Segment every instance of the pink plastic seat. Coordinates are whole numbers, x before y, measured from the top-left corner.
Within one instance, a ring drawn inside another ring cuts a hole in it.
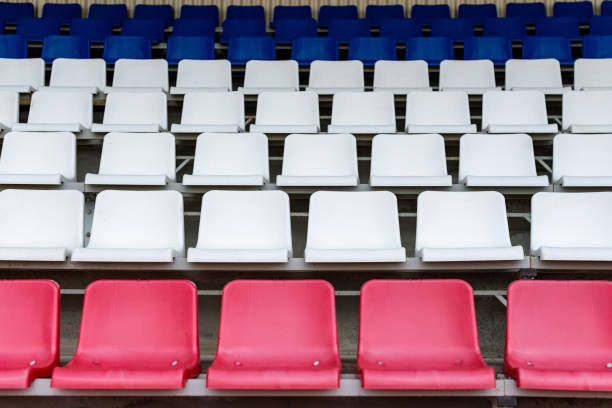
[[[482,389],[495,387],[495,374],[493,369],[487,366],[482,357],[479,349],[472,288],[462,280],[372,280],[363,285],[361,292],[361,303],[357,367],[362,377],[362,387],[372,389]]]
[[[293,281],[256,281],[240,280],[229,283],[223,291],[218,347],[216,356],[207,374],[207,387],[221,389],[333,389],[339,386],[340,363],[336,327],[334,289],[328,282],[315,280]]]
[[[515,379],[519,388],[538,389],[596,391],[612,391],[612,282],[604,281],[515,281],[508,289],[507,327],[505,369],[505,374]]]
[[[77,350],[73,359],[64,367],[55,368],[50,385],[55,388],[90,389],[174,389],[184,387],[186,380],[199,374],[200,368],[197,311],[197,293],[195,285],[188,281],[94,281],[85,291],[82,319]]]
[[[54,367],[59,364],[59,302],[60,294],[58,285],[54,281],[40,280],[0,280],[0,388],[4,389],[23,388],[29,387],[32,381],[37,378],[49,377]]]

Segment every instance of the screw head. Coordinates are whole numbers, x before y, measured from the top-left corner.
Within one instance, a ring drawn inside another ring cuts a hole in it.
[[[382,361],[379,361],[377,362],[378,366],[383,366],[384,365]]]
[[[239,361],[236,361],[235,364],[236,366],[240,366],[243,364]]]
[[[606,366],[608,368],[612,368],[612,363],[607,363]]]
[[[320,363],[318,360],[313,362],[313,366],[315,366],[315,367],[319,365]]]
[[[171,363],[171,364],[173,367],[177,366],[178,362],[178,360],[177,362],[176,360]]]
[[[33,360],[29,362],[29,366],[33,366],[37,363],[35,362],[37,361]]]

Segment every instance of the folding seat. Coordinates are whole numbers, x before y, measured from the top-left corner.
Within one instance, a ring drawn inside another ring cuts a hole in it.
[[[185,60],[213,60],[215,55],[214,52],[215,41],[214,36],[208,37],[174,36],[175,35],[169,37],[167,41],[166,60],[169,65],[176,65]]]
[[[40,90],[32,94],[27,123],[15,123],[11,130],[18,131],[57,132],[79,132],[83,130],[87,130],[92,127],[93,113],[93,99],[91,93],[84,91],[56,91]]]
[[[82,389],[183,389],[187,380],[200,374],[198,327],[197,290],[193,282],[180,280],[100,280],[92,283],[86,287],[77,349],[74,357],[66,366],[54,368],[51,380],[51,388]]]
[[[334,289],[328,282],[317,280],[291,280],[277,281],[255,280],[239,280],[228,283],[223,291],[218,347],[214,361],[207,371],[206,386],[210,389],[331,389],[339,387],[341,365],[337,340]]]
[[[499,261],[523,260],[523,250],[521,246],[512,246],[510,240],[504,196],[500,193],[495,191],[473,192],[445,192],[427,191],[419,194],[417,204],[417,222],[415,252],[417,257],[421,257],[423,262]]]
[[[127,6],[124,4],[96,4],[98,3],[89,5],[88,19],[92,20],[95,19],[99,19],[108,20],[112,22],[113,26],[119,26],[122,24],[123,20],[127,18]]]
[[[556,1],[553,6],[553,16],[558,17],[564,17],[568,16],[576,18],[582,23],[589,22],[591,18],[594,14],[593,9],[593,3],[589,1],[561,2]]]
[[[411,9],[411,18],[419,21],[423,25],[431,25],[433,20],[438,19],[450,18],[450,7],[446,4],[414,4]]]
[[[28,46],[26,37],[22,35],[17,34],[3,35],[0,34],[0,58],[16,58],[23,59],[27,58],[27,48]],[[0,8],[1,10],[1,3]]]
[[[357,165],[357,150],[355,137],[350,134],[320,134],[315,135],[307,134],[290,134],[285,140],[282,167],[282,173],[277,176],[276,183],[279,186],[359,186],[359,177]]]
[[[600,12],[601,16],[612,16],[612,2],[608,0],[604,0],[606,1],[602,1],[600,5]]]
[[[545,97],[543,93],[539,91],[527,91],[520,91],[511,92],[503,91],[491,91],[484,93],[483,99],[482,122],[482,131],[489,133],[557,133],[558,129],[557,124],[549,124],[548,120]]]
[[[57,58],[86,59],[90,58],[90,47],[88,37],[72,36],[51,35],[44,38],[42,49],[42,58],[46,63],[50,64]]]
[[[486,4],[460,4],[458,8],[458,18],[463,18],[471,20],[473,24],[478,25],[483,25],[485,18],[497,18],[497,10],[496,5],[491,3]]]
[[[389,38],[399,42],[405,42],[407,38],[414,37],[420,37],[422,33],[421,27],[414,19],[390,19],[380,21],[379,36]]]
[[[515,41],[521,40],[526,34],[526,28],[525,21],[519,17],[507,17],[503,18],[485,18],[483,22],[483,36],[488,37],[503,37]]]
[[[164,23],[162,19],[127,18],[122,22],[121,35],[128,36],[141,36],[150,40],[152,44],[164,42]]]
[[[362,387],[368,389],[482,389],[495,387],[495,371],[483,361],[478,342],[473,290],[464,280],[372,280],[362,285],[360,301],[359,343],[357,357],[357,370],[361,373]]]
[[[582,54],[583,58],[589,58],[593,59],[598,58],[612,58],[612,36],[584,36],[583,39],[582,50]]]
[[[612,138],[610,134],[582,134],[578,135],[568,134],[557,134],[553,140],[553,183],[560,184],[564,187],[612,187],[612,161],[608,160],[612,153]]]
[[[561,94],[572,89],[569,87],[564,87],[562,81],[559,61],[552,59],[528,60],[513,59],[506,62],[505,71],[505,90],[539,90],[546,94]]]
[[[161,5],[157,4],[153,5],[147,4],[137,4],[134,9],[134,19],[159,19],[163,21],[164,27],[168,27],[172,26],[174,18],[174,12],[172,6],[167,4],[163,4]]]
[[[612,103],[612,91],[571,91],[563,95],[562,112],[562,127],[563,131],[571,133],[612,133]]]
[[[64,262],[74,249],[82,247],[83,243],[83,224],[84,198],[81,192],[73,190],[40,190],[6,189],[0,192],[0,260],[9,261],[37,261]]]
[[[311,91],[320,94],[333,94],[337,92],[363,92],[364,88],[363,69],[363,63],[360,61],[313,61],[310,67],[310,73],[308,79],[308,86],[305,91]]]
[[[162,92],[112,92],[106,96],[106,102],[102,124],[93,124],[91,128],[92,132],[102,133],[113,132],[159,132],[167,129],[167,96]]]
[[[10,129],[13,125],[13,124],[18,122],[19,116],[19,95],[16,91],[6,90],[0,90],[0,129]]]
[[[542,17],[537,19],[535,26],[537,36],[559,36],[577,38],[580,36],[578,20],[572,16],[565,17]]]
[[[244,96],[241,92],[187,92],[184,97],[181,119],[181,124],[173,123],[171,127],[171,133],[232,132],[245,131]]]
[[[523,59],[557,59],[561,65],[573,65],[574,61],[571,52],[569,40],[567,37],[528,36],[523,38]]]
[[[406,39],[405,60],[425,60],[429,65],[438,66],[442,60],[454,60],[454,54],[453,43],[449,38],[443,37],[414,37]]]
[[[318,95],[313,92],[261,92],[258,97],[255,123],[250,125],[249,132],[274,133],[318,133],[320,129]]]
[[[110,36],[106,38],[104,43],[103,58],[108,64],[113,64],[119,59],[151,59],[151,43],[149,39],[145,37],[133,36]]]
[[[75,249],[70,260],[74,262],[172,262],[174,257],[184,257],[184,225],[183,202],[181,193],[169,190],[161,191],[128,191],[106,190],[97,195],[91,230],[91,236],[87,247]]]
[[[112,132],[105,135],[103,143],[98,174],[86,173],[85,180],[85,185],[120,185],[143,186],[165,186],[169,181],[173,183],[176,179],[175,139],[171,133],[118,133]]]
[[[262,133],[202,133],[197,138],[193,167],[193,174],[184,174],[182,184],[190,186],[261,186],[269,181],[268,138]]]
[[[0,14],[5,20],[5,24],[16,24],[20,19],[25,18],[29,18],[34,16],[34,7],[33,3],[29,2],[20,2],[16,3],[10,2],[2,2],[0,5]]]
[[[612,58],[607,58],[605,59],[576,59],[574,66],[574,90],[578,91],[583,90],[612,90],[612,78],[610,74],[612,73]]]
[[[423,134],[407,136],[403,135],[381,134],[375,136],[372,141],[372,147],[370,177],[370,185],[374,187],[402,187],[425,186],[452,186],[452,178],[447,172],[445,148],[442,136],[438,134]]]
[[[292,257],[292,246],[289,197],[284,191],[232,191],[214,190],[203,194],[197,247],[188,249],[188,262],[241,263],[286,263]]]
[[[395,94],[406,94],[418,90],[424,91],[431,90],[429,83],[429,76],[427,63],[424,61],[386,61],[380,60],[375,63],[373,86],[373,91],[391,92]]]
[[[304,255],[306,263],[371,262],[404,262],[406,258],[405,249],[401,246],[397,200],[394,194],[388,191],[348,192],[317,191],[310,196],[307,239]]]
[[[387,20],[400,19],[404,19],[405,15],[403,5],[399,4],[385,5],[380,5],[370,4],[366,6],[366,15],[365,17],[369,22],[371,26],[381,26],[382,23]]]
[[[350,133],[361,134],[392,133],[396,133],[396,124],[394,100],[393,94],[389,92],[339,92],[333,95],[332,113],[331,122],[328,126],[327,133]]]
[[[511,41],[505,37],[472,37],[465,40],[464,45],[464,60],[491,60],[494,65],[499,65],[503,66],[507,61],[513,57]]]
[[[266,36],[266,29],[265,20],[261,19],[239,19],[236,18],[232,19],[226,19],[223,23],[223,32],[220,41],[222,43],[228,43],[233,37],[262,37]]]
[[[536,172],[535,159],[532,138],[526,134],[501,134],[497,135],[475,134],[465,134],[460,139],[459,174],[458,179],[460,183],[470,187],[544,187],[550,185],[546,175],[538,176]]]
[[[75,181],[76,173],[76,139],[73,133],[67,132],[55,132],[51,133],[41,132],[10,132],[5,134],[0,157],[0,185],[60,185],[64,180]]]
[[[19,59],[9,58],[0,58],[0,90],[9,90],[24,93],[28,93],[36,90],[45,84],[45,62],[40,58]]]
[[[178,64],[176,87],[170,87],[170,94],[185,94],[189,92],[202,91],[231,91],[232,87],[232,83],[231,64],[226,60],[211,60],[207,61],[187,60],[181,60]]]
[[[162,59],[145,60],[135,59],[118,59],[115,64],[112,86],[105,88],[105,93],[120,92],[136,92],[140,91],[149,92],[160,92],[158,91],[168,92],[168,64],[166,60]]]
[[[70,35],[85,37],[92,43],[103,43],[108,36],[112,35],[113,25],[111,20],[101,19],[90,19],[79,18],[71,20],[70,31]]]
[[[527,24],[535,24],[536,19],[542,17],[546,17],[546,8],[544,2],[538,2],[518,3],[510,2],[506,4],[506,18],[511,17],[515,17],[520,18]]]
[[[207,37],[215,37],[215,23],[209,19],[196,19],[192,18],[188,19],[180,18],[174,21],[172,33],[173,36],[184,36]]]
[[[274,38],[277,43],[290,43],[295,40],[305,37],[317,37],[317,23],[315,19],[311,18],[305,19],[282,19],[275,22]],[[276,6],[277,8],[281,6]]]
[[[440,91],[458,91],[465,92],[469,94],[483,94],[484,92],[496,89],[495,76],[493,64],[489,59],[465,61],[457,60],[448,60],[442,61],[440,65],[439,84]]]
[[[44,37],[51,35],[60,35],[60,25],[59,20],[51,18],[39,18],[29,17],[20,19],[17,23],[17,33],[25,36],[30,41],[42,41]]]
[[[356,37],[370,37],[370,25],[367,19],[334,19],[329,21],[328,37],[333,38],[339,42],[347,42]]]
[[[406,104],[406,118],[405,129],[407,133],[449,133],[453,134],[476,133],[476,125],[471,124],[470,112],[468,98],[467,94],[463,92],[423,92],[417,91],[408,94]]]
[[[594,36],[592,35],[603,36],[608,36],[612,35],[612,16],[595,16],[590,19],[589,26],[589,35]]]
[[[290,92],[299,91],[299,79],[298,66],[297,62],[292,60],[280,61],[267,61],[251,60],[246,63],[244,82],[244,86],[238,90],[246,94],[258,94],[265,91],[288,91]]]
[[[454,41],[462,41],[470,37],[474,36],[474,27],[472,22],[470,19],[458,18],[445,18],[441,19],[436,19],[431,22],[431,37],[447,37]]]
[[[226,10],[226,19],[254,19],[265,20],[265,11],[263,6],[259,5],[252,6],[234,5],[229,5]]]
[[[339,60],[338,43],[333,39],[325,37],[307,37],[305,38],[298,38],[292,42],[291,59],[297,61],[299,65],[310,65],[315,61],[335,61]]]
[[[59,366],[59,334],[60,292],[58,284],[49,280],[1,280],[0,285],[0,318],[3,335],[0,342],[0,389],[28,388],[35,379],[49,377],[54,367]]]
[[[286,6],[278,5],[274,7],[273,14],[273,18],[270,26],[276,29],[278,28],[277,25],[280,21],[285,20],[294,20],[297,24],[301,20],[308,20],[312,19],[312,10],[309,5],[293,6]]]
[[[82,11],[81,10],[81,5],[77,3],[60,4],[48,3],[44,3],[42,10],[42,18],[51,18],[59,20],[60,24],[65,26],[70,25],[72,20],[77,18],[81,18]]]
[[[272,37],[235,37],[230,40],[228,48],[228,59],[232,64],[245,65],[250,60],[276,60],[276,55],[274,41]]]
[[[394,39],[379,37],[359,37],[350,39],[348,60],[360,60],[367,66],[373,66],[377,61],[382,60],[392,61],[397,59],[396,50],[396,45]]]
[[[219,23],[219,10],[217,5],[202,5],[182,4],[180,11],[180,19],[206,19],[212,21],[216,27]]]
[[[53,62],[51,72],[50,82],[48,87],[44,87],[45,90],[58,90],[65,91],[69,90],[84,91],[94,94],[103,91],[106,85],[106,65],[103,59],[86,59],[56,58]]]
[[[319,27],[328,27],[332,20],[339,19],[358,19],[358,8],[354,5],[335,6],[327,5],[322,5],[319,10],[318,21]]]

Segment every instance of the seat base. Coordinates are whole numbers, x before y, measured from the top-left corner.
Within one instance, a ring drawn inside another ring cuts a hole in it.
[[[91,130],[94,133],[126,132],[143,133],[155,133],[164,130],[159,124],[93,124]]]
[[[293,369],[289,368],[269,369],[251,369],[220,367],[213,364],[207,371],[207,388],[214,389],[335,389],[339,387],[339,368],[329,368],[319,369],[314,367],[311,369]]]
[[[173,249],[168,248],[152,249],[95,248],[75,248],[70,259],[74,262],[172,262],[174,257]]]
[[[612,261],[612,248],[576,247],[541,247],[538,252],[540,260],[547,261]]]
[[[544,124],[538,125],[514,124],[510,125],[504,124],[490,124],[482,131],[489,133],[497,133],[501,134],[512,133],[544,134],[552,134],[558,132],[558,124]]]
[[[539,91],[547,95],[559,95],[563,94],[572,90],[572,87],[514,87],[509,89],[512,91],[524,91],[528,90],[532,91],[534,90]]]
[[[360,87],[338,88],[327,88],[311,87],[307,87],[306,90],[307,91],[316,93],[320,95],[332,95],[336,93],[345,92],[364,92],[364,87]]]
[[[595,124],[589,125],[577,124],[573,124],[569,126],[568,131],[571,133],[575,133],[580,134],[584,133],[588,134],[597,133],[612,133],[612,123],[610,124]]]
[[[64,262],[67,256],[67,252],[66,248],[43,248],[21,247],[0,247],[0,260],[5,261],[37,261],[60,262]]]
[[[562,186],[565,187],[612,187],[612,176],[563,176],[560,180]]]
[[[263,92],[295,92],[299,91],[299,88],[293,87],[268,88],[263,88],[243,87],[239,87],[237,92],[242,92],[243,94],[250,95],[257,95]]]
[[[438,390],[451,389],[487,389],[496,387],[494,368],[486,367],[481,368],[477,368],[458,370],[392,370],[375,368],[371,369],[362,369],[362,387],[368,389],[434,389]]]
[[[187,261],[193,263],[203,262],[208,263],[287,263],[290,255],[286,248],[272,249],[218,249],[196,248],[188,248]]]
[[[15,123],[12,127],[13,131],[41,132],[70,132],[77,133],[83,130],[85,128],[80,124],[76,123],[56,124],[30,123]]]
[[[444,176],[376,176],[370,175],[370,185],[374,187],[426,187],[433,186],[431,187],[444,186],[452,186],[452,178],[450,175]]]
[[[416,134],[428,134],[433,133],[450,134],[454,134],[477,133],[476,125],[470,124],[464,125],[409,125],[405,128],[407,133]]]
[[[327,131],[329,133],[340,133],[363,134],[396,133],[396,124],[382,125],[339,125],[329,124]]]
[[[171,133],[203,133],[207,132],[212,133],[236,133],[244,130],[239,125],[235,124],[171,124]]]
[[[33,379],[33,371],[29,368],[22,368],[20,369],[8,369],[0,370],[0,389],[21,389],[29,387]]]
[[[512,247],[469,248],[422,248],[420,252],[423,262],[459,262],[482,261],[503,261],[522,260],[524,255],[522,246],[514,246]]]
[[[469,187],[545,187],[549,185],[548,176],[542,175],[544,176],[469,176],[469,175],[464,178],[465,185]]]
[[[252,133],[261,133],[284,134],[298,133],[301,134],[312,134],[320,132],[317,124],[309,125],[265,125],[251,124],[248,130]]]
[[[9,185],[61,185],[63,180],[62,176],[59,174],[0,174],[0,185],[4,184]]]
[[[115,369],[109,370],[85,368],[75,368],[69,367],[58,367],[54,369],[51,379],[51,388],[80,389],[178,389],[183,388],[186,380],[186,374],[184,369],[168,367],[168,369],[150,370],[141,370]]]
[[[288,176],[278,175],[276,181],[276,185],[279,186],[357,186],[359,182],[358,176]]]
[[[414,88],[393,88],[379,87],[375,87],[374,86],[373,91],[378,92],[385,92],[392,93],[395,95],[406,95],[412,92],[415,92],[432,91],[432,87]]]
[[[128,92],[132,93],[137,92],[167,92],[167,90],[160,86],[134,87],[109,86],[111,87],[106,86],[104,90],[106,94],[114,92]]]
[[[364,263],[369,262],[406,262],[406,252],[404,248],[372,249],[315,249],[306,247],[304,254],[306,263],[351,263],[360,262]]]
[[[563,390],[596,391],[612,391],[612,372],[608,371],[584,371],[540,370],[534,369],[518,368],[516,372],[517,387],[521,388],[536,389]]]
[[[167,184],[167,175],[117,175],[95,174],[87,173],[85,177],[85,185],[146,185],[159,186]]]
[[[482,95],[486,92],[491,91],[501,90],[501,87],[445,87],[439,90],[445,92],[463,92],[469,95]]]
[[[95,86],[45,86],[40,88],[46,91],[70,92],[74,91],[87,92],[93,95],[97,94],[99,92],[103,90]]]
[[[177,95],[184,95],[188,93],[197,92],[227,92],[232,90],[227,87],[170,87],[170,94]]]
[[[182,185],[193,186],[262,186],[266,181],[263,175],[194,175],[184,174]]]

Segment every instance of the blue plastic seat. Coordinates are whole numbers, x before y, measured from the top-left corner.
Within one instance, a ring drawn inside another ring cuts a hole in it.
[[[16,34],[10,34],[8,35],[0,35],[0,58],[27,58],[27,48],[28,46],[26,37],[22,35]]]
[[[228,52],[228,60],[233,64],[244,65],[250,60],[275,60],[275,45],[272,37],[234,37],[229,41]]]
[[[576,18],[580,22],[589,22],[591,17],[594,15],[593,3],[590,1],[578,1],[574,2],[555,2],[553,6],[553,16],[558,17],[563,17],[567,16]]]
[[[384,37],[391,38],[397,41],[404,42],[407,38],[414,37],[418,37],[422,35],[422,26],[412,19],[391,19],[389,20],[383,20],[380,25],[379,32],[379,36]]]
[[[334,39],[326,37],[306,37],[304,38],[299,38],[293,41],[292,48],[291,59],[297,61],[299,65],[308,65],[315,60],[329,60],[334,61],[339,60],[338,44]]]
[[[612,1],[608,0],[604,1],[601,4],[600,12],[601,16],[612,16]]]
[[[215,37],[187,36],[177,36],[173,35],[168,38],[166,58],[169,65],[177,65],[179,61],[184,59],[197,60],[207,60],[214,59],[215,55],[214,47],[215,41]]]
[[[226,19],[223,23],[223,33],[220,42],[225,43],[229,42],[230,39],[234,37],[261,37],[266,35],[266,31],[265,20],[261,19]]]
[[[521,18],[513,17],[508,17],[504,18],[488,18],[483,21],[483,36],[501,37],[505,37],[512,40],[521,40],[526,34],[526,26],[524,22]]]
[[[412,5],[411,14],[411,18],[419,21],[423,25],[431,25],[432,21],[436,19],[446,18],[450,18],[450,8],[448,4],[423,5],[419,4]]]
[[[289,43],[298,38],[305,37],[317,37],[317,24],[316,20],[312,18],[307,19],[280,19],[276,21],[274,38],[277,43]]]
[[[442,60],[449,59],[454,59],[454,53],[452,41],[450,38],[444,37],[415,37],[411,38],[408,38],[406,44],[406,51],[405,60],[425,60],[429,65],[438,66]]]
[[[458,18],[466,18],[472,20],[473,24],[478,25],[483,25],[485,18],[493,18],[497,17],[497,8],[495,4],[460,4],[458,8]]]
[[[368,20],[371,26],[381,26],[382,21],[386,20],[395,19],[404,19],[405,15],[404,6],[400,4],[393,5],[367,5],[366,10],[366,20]]]
[[[134,13],[134,19],[161,19],[164,24],[164,28],[172,25],[174,18],[174,13],[173,9],[171,5],[151,5],[139,4],[135,6]]]
[[[213,21],[215,27],[219,25],[219,8],[215,5],[191,5],[185,4],[181,6],[180,15],[180,19],[207,19]]]
[[[331,21],[335,19],[358,19],[358,11],[357,7],[353,5],[337,6],[324,5],[320,7],[319,12],[318,23],[320,27],[328,27]]]
[[[363,19],[334,19],[329,22],[328,37],[336,39],[336,41],[347,42],[351,39],[357,37],[370,37],[370,26],[367,20]]]
[[[585,36],[583,39],[582,54],[583,58],[612,58],[612,36]]]
[[[134,18],[132,19],[125,19],[122,25],[121,31],[121,35],[132,36],[141,36],[146,37],[153,43],[164,42],[164,23],[162,19],[144,18]]]
[[[113,25],[111,20],[103,19],[85,19],[79,18],[72,20],[70,28],[70,35],[75,36],[80,36],[88,38],[90,42],[99,43],[103,43],[106,37],[112,35]]]
[[[574,61],[572,57],[569,40],[567,37],[557,36],[528,36],[523,39],[522,56],[525,59],[540,59],[553,58],[558,59],[561,65],[572,65]]]
[[[42,18],[54,18],[59,20],[61,25],[69,25],[73,19],[80,18],[82,17],[82,12],[81,5],[77,3],[62,4],[52,3],[47,3],[43,5],[42,14]]]
[[[437,19],[432,21],[431,28],[431,37],[446,37],[450,38],[454,41],[462,41],[466,38],[470,37],[474,35],[474,29],[472,21],[468,19],[462,19],[456,18],[452,19]]]
[[[590,23],[589,34],[592,35],[603,36],[612,35],[612,16],[596,16],[591,19]]]
[[[127,6],[124,4],[92,4],[89,8],[88,19],[103,19],[110,20],[114,26],[119,26],[122,24],[123,20],[127,18]]]
[[[253,6],[231,5],[226,8],[226,19],[260,19],[265,20],[265,14],[264,7],[260,5]]]
[[[464,60],[472,60],[489,59],[496,65],[504,65],[507,60],[512,58],[512,51],[511,40],[506,37],[472,37],[466,39],[464,43]]]
[[[372,66],[379,60],[397,60],[396,47],[395,41],[393,39],[382,37],[358,37],[350,40],[348,58],[350,60],[361,60],[365,66]]]
[[[544,17],[536,20],[536,36],[562,36],[576,38],[580,36],[579,25],[579,21],[573,17]]]
[[[43,38],[42,57],[46,64],[51,64],[55,58],[70,58],[85,59],[90,57],[90,49],[88,37],[76,36],[71,36],[54,35]]]
[[[125,58],[132,59],[151,59],[151,42],[147,37],[137,36],[110,36],[106,38],[104,45],[103,58],[108,64],[114,64],[117,59]]]
[[[34,7],[33,3],[28,2],[20,3],[4,2],[0,2],[0,16],[5,19],[5,23],[12,24],[16,24],[20,19],[25,18],[30,18],[34,16]]]
[[[23,18],[17,22],[17,33],[26,36],[29,41],[42,41],[44,37],[51,35],[60,35],[60,25],[59,20],[50,18]]]
[[[188,36],[215,37],[215,27],[214,22],[210,19],[202,19],[188,18],[190,19],[179,18],[174,21],[172,36]]]
[[[506,17],[512,17],[521,18],[527,24],[535,24],[536,19],[542,17],[546,17],[546,8],[543,2],[523,3],[511,3],[506,3]]]
[[[279,20],[288,19],[312,19],[312,11],[311,7],[307,5],[301,6],[275,6],[273,13],[273,19],[269,26],[275,27]]]

